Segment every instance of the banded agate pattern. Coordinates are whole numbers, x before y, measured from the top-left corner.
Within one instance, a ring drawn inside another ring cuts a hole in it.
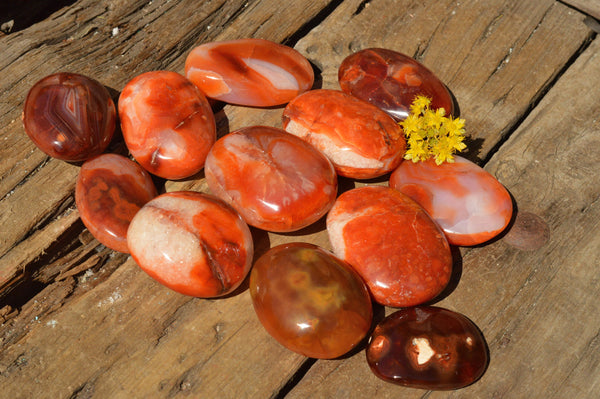
[[[297,51],[287,46],[261,39],[241,39],[235,40],[202,44],[191,51],[186,59],[185,68],[186,76],[210,98],[233,104],[262,107],[280,105],[288,102],[296,96],[312,87],[314,80],[314,73],[308,60]]]
[[[113,136],[116,124],[116,111],[114,103],[107,89],[97,81],[82,75],[71,73],[62,72],[47,76],[36,83],[29,91],[25,101],[22,119],[26,133],[38,148],[51,157],[70,162],[79,162],[100,154],[108,147]]]
[[[482,168],[465,158],[455,155],[453,163],[445,162],[437,166],[433,160],[415,163],[407,161],[403,162],[390,176],[390,186],[402,192],[420,204],[441,227],[452,245],[469,246],[485,243],[503,231],[511,220],[513,209],[511,196],[501,183],[493,176]]]

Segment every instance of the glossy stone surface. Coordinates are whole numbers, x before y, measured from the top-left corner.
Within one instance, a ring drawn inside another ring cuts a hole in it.
[[[207,154],[216,139],[216,128],[213,112],[205,96],[188,80],[175,72],[165,71],[152,71],[140,75],[131,80],[124,88],[119,99],[119,111],[124,139],[129,150],[135,159],[150,173],[168,179],[180,179],[194,175],[203,168]]]
[[[374,374],[386,381],[409,387],[433,390],[448,390],[462,388],[478,380],[484,373],[488,363],[488,354],[487,345],[483,336],[475,324],[462,314],[441,308],[424,306],[399,310],[387,317],[377,325],[371,337],[366,351],[367,361]]]
[[[405,119],[410,112],[410,104],[417,95],[423,95],[432,99],[431,109],[445,108],[447,115],[454,113],[454,104],[451,96],[445,85],[428,69],[422,64],[408,56],[391,50],[378,48],[370,48],[355,53],[347,57],[340,66],[338,76],[340,87],[345,92],[369,102],[382,109],[399,121]]]
[[[448,243],[442,231],[420,206],[408,197],[396,190],[381,186],[365,186],[347,191],[339,196],[327,217],[327,231],[335,254],[350,263],[367,284],[375,301],[383,305],[395,307],[404,307],[422,304],[433,299],[445,288],[451,276],[452,258]]]
[[[234,207],[250,225],[269,231],[284,232],[294,231],[311,224],[321,218],[332,206],[337,194],[337,178],[333,166],[323,154],[306,142],[277,128],[261,126],[254,126],[241,129],[224,136],[215,143],[207,158],[205,170],[206,179],[211,191]]]
[[[269,334],[288,349],[308,357],[317,358],[335,358],[343,355],[355,347],[366,335],[371,327],[372,315],[372,306],[366,286],[349,265],[317,246],[306,243],[293,243],[278,246],[270,249],[257,260],[250,275],[250,293],[257,316]]]
[[[233,104],[263,107],[285,104],[299,94],[311,88],[314,80],[314,74],[311,66],[307,59],[292,48],[262,39],[241,39],[230,41],[206,43],[194,48],[188,55],[185,65],[186,76],[204,92],[208,97]]]
[[[512,200],[507,190],[489,173],[474,163],[460,156],[454,156],[455,162],[438,165],[432,160],[416,163],[405,161],[390,175],[390,186],[404,193],[421,205],[440,226],[444,231],[450,243],[454,245],[468,246],[480,244],[493,238],[505,229],[512,217]]]
[[[109,144],[113,136],[116,123],[116,109],[107,89],[98,82],[85,76],[71,73],[56,73],[40,80],[31,88],[26,98],[22,118],[25,131],[38,148],[51,157],[71,162],[83,161],[93,156],[101,154]]]
[[[377,177],[393,170],[401,161],[405,152],[406,144],[402,130],[394,120],[381,110],[372,105],[340,91],[323,89],[310,91],[297,97],[286,106],[283,115],[283,126],[286,131],[304,139],[322,151],[332,162],[338,174],[351,178],[364,179]]]
[[[114,154],[102,154],[85,162],[80,169],[76,184],[75,197],[80,216],[84,224],[95,238],[104,245],[117,251],[128,253],[126,235],[130,222],[141,207],[157,195],[157,191],[149,174],[136,163],[125,157]]]
[[[250,270],[253,256],[253,241],[248,227],[236,211],[217,198],[203,193],[182,191],[162,194],[146,204],[134,217],[129,227],[127,235],[128,247],[133,258],[142,269],[157,281],[181,294],[205,298],[222,296],[231,293],[240,285]]]

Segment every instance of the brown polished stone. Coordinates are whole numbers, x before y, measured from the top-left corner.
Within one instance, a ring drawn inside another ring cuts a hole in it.
[[[372,310],[369,294],[365,285],[358,275],[348,264],[324,250],[314,245],[306,243],[292,243],[278,246],[269,250],[257,260],[250,275],[250,292],[255,310],[259,319],[269,334],[288,349],[306,356],[316,358],[335,358],[343,355],[356,346],[366,335],[371,328]]]
[[[446,114],[452,114],[454,110],[452,98],[447,88],[432,72],[419,62],[408,56],[391,50],[378,48],[370,48],[355,53],[347,57],[340,66],[338,76],[340,86],[343,91],[366,101],[384,110],[396,120],[403,120],[408,116],[413,99],[418,95],[423,95],[432,99],[431,109],[445,108]]]
[[[474,323],[462,314],[437,307],[424,306],[402,309],[392,314],[378,324],[372,335],[366,351],[367,360],[374,374],[386,381],[409,387],[433,390],[448,390],[462,388],[475,382],[483,375],[488,363],[488,351],[484,337]]]
[[[77,205],[82,221],[95,238],[106,246],[117,251],[128,253],[126,234],[130,222],[140,208],[158,194],[150,175],[139,165],[126,157],[115,154],[102,154],[87,161],[82,165],[77,179],[75,195]]]
[[[51,157],[71,162],[83,161],[103,152],[109,144],[114,133],[116,122],[116,109],[107,89],[97,81],[82,75],[71,73],[57,73],[48,76],[37,82],[30,90],[25,101],[22,117],[25,131],[38,148]]]

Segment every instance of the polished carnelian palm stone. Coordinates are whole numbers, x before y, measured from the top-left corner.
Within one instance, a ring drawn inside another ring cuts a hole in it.
[[[253,242],[249,228],[236,211],[216,197],[198,192],[181,191],[163,194],[155,198],[140,209],[130,224],[127,235],[128,247],[133,258],[144,271],[160,283],[182,294],[204,298],[221,296],[231,293],[240,285],[249,272],[253,256]]]
[[[363,186],[346,192],[339,196],[327,217],[327,230],[335,254],[348,262],[361,276],[368,286],[375,301],[383,305],[395,307],[404,307],[422,304],[435,298],[445,287],[450,279],[452,267],[452,257],[449,245],[442,231],[424,210],[415,202],[405,195],[389,187],[375,186]]]
[[[30,90],[25,101],[22,117],[25,131],[38,148],[51,157],[70,162],[79,162],[100,154],[107,148],[114,134],[116,123],[116,109],[107,89],[97,81],[82,75],[71,73],[57,73],[48,76],[37,82]]]
[[[405,152],[406,142],[401,128],[391,117],[373,105],[337,90],[320,89],[307,92],[292,100],[285,108],[282,119],[284,130],[307,141],[323,152],[332,162],[339,175],[359,179],[365,179],[377,177],[392,171],[401,161]]]
[[[263,107],[280,105],[286,103],[301,93],[311,88],[314,80],[314,73],[308,60],[297,51],[287,46],[261,39],[240,39],[229,41],[206,43],[194,48],[188,55],[185,65],[186,76],[210,98],[233,104]]]
[[[438,165],[432,160],[416,163],[405,161],[390,175],[390,186],[406,194],[422,206],[444,231],[450,244],[464,246],[481,244],[493,238],[505,229],[512,217],[512,200],[510,194],[495,177],[474,163],[459,156],[454,156],[454,162]]]
[[[233,206],[250,225],[269,231],[282,232],[294,231],[309,225],[321,218],[332,206],[337,194],[337,178],[334,168],[326,157],[316,149],[306,142],[277,128],[262,126],[252,126],[230,133],[217,141],[207,157],[205,172],[207,183],[213,193]]]
[[[454,110],[454,102],[447,88],[432,72],[419,62],[408,56],[391,50],[379,48],[371,48],[356,52],[345,59],[340,66],[338,73],[339,84],[343,91],[366,101],[382,109],[399,121],[405,119],[410,112],[410,106],[416,96],[422,95],[432,99],[431,109],[445,108],[446,115],[453,114]]]
[[[77,179],[75,195],[76,203],[81,218],[84,224],[95,238],[106,246],[117,251],[128,253],[126,235],[130,222],[140,208],[157,195],[157,191],[149,174],[136,163],[125,157],[114,154],[103,154],[88,160],[82,165]]]
[[[216,139],[216,128],[214,115],[206,97],[189,81],[181,75],[168,71],[152,71],[137,76],[126,85],[119,98],[119,111],[124,139],[129,150],[135,159],[150,173],[168,179],[181,179],[194,175],[203,168],[207,154]]]
[[[372,306],[367,288],[358,275],[348,264],[322,249],[314,245],[306,243],[294,243],[280,245],[269,250],[257,260],[250,275],[250,292],[256,314],[268,333],[288,349],[308,357],[329,359],[344,355],[356,346],[366,335],[371,328],[372,316]]]
[[[386,381],[409,387],[433,390],[448,390],[462,388],[478,380],[484,373],[488,363],[488,351],[485,339],[475,324],[462,314],[437,307],[422,306],[399,310],[387,317],[377,325],[370,339],[366,352],[367,361],[375,375]]]

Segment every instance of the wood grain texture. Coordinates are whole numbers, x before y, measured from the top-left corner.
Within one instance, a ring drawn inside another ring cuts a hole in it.
[[[89,75],[111,88],[113,96],[135,75],[149,70],[166,69],[182,72],[185,56],[192,47],[203,42],[255,36],[281,42],[299,40],[296,47],[320,70],[318,86],[337,87],[337,65],[352,51],[371,46],[387,47],[415,56],[446,82],[456,97],[473,138],[471,159],[491,160],[487,166],[512,192],[520,211],[537,214],[551,227],[551,240],[537,251],[521,251],[500,240],[484,247],[462,250],[457,263],[459,280],[453,292],[440,303],[471,318],[484,331],[493,359],[481,382],[458,392],[430,393],[385,384],[370,373],[362,350],[342,360],[317,361],[288,396],[333,398],[440,397],[571,397],[576,399],[600,396],[599,380],[590,377],[599,366],[598,277],[598,183],[598,101],[594,91],[599,79],[598,41],[581,22],[582,15],[563,4],[547,0],[508,1],[360,0],[330,1],[172,1],[80,0],[22,31],[0,37],[0,93],[0,392],[10,392],[12,397],[158,397],[249,398],[282,397],[287,383],[311,361],[284,349],[264,332],[253,312],[250,297],[244,289],[225,299],[203,300],[180,296],[149,279],[127,255],[118,255],[89,240],[73,206],[73,187],[79,166],[48,159],[25,137],[19,120],[24,96],[37,79],[62,69]],[[263,109],[226,106],[217,112],[219,136],[241,127],[258,124],[280,126],[281,108]],[[292,234],[272,234],[253,229],[257,256],[280,242],[306,241],[330,248],[323,220]],[[164,184],[164,191],[187,189],[209,191],[202,173],[192,178]],[[42,290],[31,299],[14,296],[30,283]],[[341,191],[357,185],[355,181],[340,179]],[[386,184],[385,178],[359,184]],[[111,149],[123,151],[117,142]]]
[[[571,6],[595,18],[596,19],[600,20],[600,0],[562,0],[562,2]]]

